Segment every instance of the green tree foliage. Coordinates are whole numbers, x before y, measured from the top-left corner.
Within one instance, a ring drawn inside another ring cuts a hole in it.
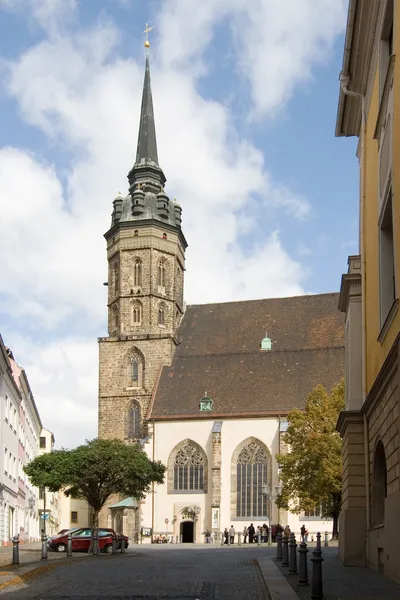
[[[24,470],[36,487],[44,487],[54,492],[63,489],[65,495],[85,499],[94,510],[96,527],[98,520],[98,514],[112,494],[119,494],[125,497],[132,496],[136,498],[142,498],[150,491],[153,483],[164,483],[165,466],[160,461],[151,461],[147,456],[138,446],[126,445],[118,440],[95,439],[72,450],[62,449],[38,456],[25,466]]]
[[[333,536],[337,537],[337,525],[341,502],[341,439],[335,428],[340,411],[344,409],[344,384],[343,379],[329,394],[321,384],[308,395],[305,410],[293,409],[288,415],[288,428],[282,439],[289,445],[289,452],[285,454],[278,454],[277,459],[281,469],[282,490],[277,502],[279,508],[288,509],[296,513],[306,510],[311,510],[318,506],[322,507],[323,517],[333,517]]]

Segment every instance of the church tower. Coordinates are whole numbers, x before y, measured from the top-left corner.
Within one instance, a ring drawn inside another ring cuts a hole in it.
[[[183,314],[183,296],[186,241],[181,228],[181,208],[177,202],[169,198],[164,189],[166,179],[158,160],[148,49],[149,44],[146,40],[146,60],[136,160],[128,174],[129,190],[127,195],[114,198],[111,225],[105,236],[107,243],[108,277],[108,337],[99,338],[99,437],[124,439],[127,443],[147,436],[147,429],[145,422],[155,384],[162,366],[170,364],[177,344],[176,330]]]

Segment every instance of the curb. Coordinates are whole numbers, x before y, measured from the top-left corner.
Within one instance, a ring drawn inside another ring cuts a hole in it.
[[[258,564],[262,574],[265,583],[269,593],[270,600],[299,600],[299,597],[287,581],[271,558],[262,557],[257,559]]]

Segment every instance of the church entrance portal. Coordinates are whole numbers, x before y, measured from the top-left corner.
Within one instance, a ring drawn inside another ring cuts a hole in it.
[[[180,524],[180,531],[182,538],[182,543],[193,543],[194,539],[194,523],[191,521],[186,521]]]

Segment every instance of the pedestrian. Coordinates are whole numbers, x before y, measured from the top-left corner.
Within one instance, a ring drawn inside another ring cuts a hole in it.
[[[270,526],[266,525],[266,537],[265,542],[268,542],[269,536],[269,527]]]
[[[306,529],[304,524],[303,524],[300,530],[302,542],[304,542],[305,541],[305,537]]]
[[[233,525],[232,524],[229,530],[230,542],[230,544],[234,544],[235,530]]]
[[[225,528],[224,531],[224,537],[225,539],[224,544],[228,545],[228,539],[229,533],[227,528]]]
[[[306,527],[305,534],[305,543],[308,543],[308,535],[309,533],[307,528]]]
[[[245,526],[244,525],[243,534],[243,543],[245,544],[247,543],[248,531],[247,527]]]
[[[284,530],[284,534],[286,537],[290,537],[291,530],[290,529],[289,525],[287,525]]]
[[[266,543],[267,541],[267,528],[266,524],[263,524],[261,531],[261,541],[262,543]]]
[[[257,526],[256,536],[256,540],[254,541],[258,542],[256,543],[261,542],[261,527],[259,526]]]
[[[275,531],[275,535],[277,535],[279,533],[283,533],[283,527],[278,523],[276,526]]]
[[[249,543],[253,543],[254,539],[255,529],[253,525],[253,523],[251,523],[250,527],[249,525],[247,532],[248,530],[249,539]]]
[[[213,532],[211,534],[210,541],[213,545],[215,542],[215,532]]]
[[[211,534],[209,530],[207,529],[205,533],[205,537],[206,543],[210,543],[210,538]]]

